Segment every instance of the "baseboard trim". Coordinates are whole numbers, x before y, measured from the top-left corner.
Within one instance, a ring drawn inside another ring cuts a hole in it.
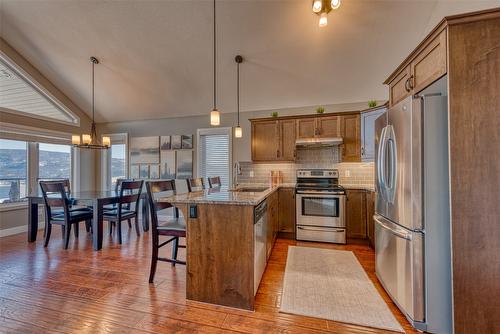
[[[0,229],[0,237],[4,237],[22,233],[26,233],[28,229],[28,227],[27,225],[24,225],[15,227],[11,228],[5,229]],[[39,224],[38,223],[39,229],[43,229],[45,224],[42,220]]]

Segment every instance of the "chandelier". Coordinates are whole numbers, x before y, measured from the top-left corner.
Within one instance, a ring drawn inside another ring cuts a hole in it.
[[[328,22],[327,15],[333,8],[334,10],[339,8],[341,4],[341,0],[313,0],[312,5],[312,9],[314,13],[320,16],[319,21],[319,25],[320,27],[324,27],[326,26]]]
[[[92,103],[92,121],[90,134],[82,134],[80,139],[80,135],[72,135],[72,142],[73,146],[80,148],[95,149],[108,149],[110,146],[110,137],[102,136],[102,142],[98,139],[96,130],[96,126],[94,118],[94,113],[95,108],[94,97],[95,86],[94,79],[94,66],[99,63],[98,59],[92,56],[90,59],[92,66]]]
[[[213,0],[213,108],[210,114],[210,124],[213,126],[220,126],[220,112],[217,108],[217,98],[216,89],[217,83],[216,78],[217,80],[216,62],[217,58],[216,57],[216,0]]]

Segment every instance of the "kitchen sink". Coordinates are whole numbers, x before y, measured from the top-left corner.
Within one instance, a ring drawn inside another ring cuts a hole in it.
[[[238,188],[233,190],[233,191],[238,192],[263,192],[269,189],[269,187],[241,187],[243,188]]]

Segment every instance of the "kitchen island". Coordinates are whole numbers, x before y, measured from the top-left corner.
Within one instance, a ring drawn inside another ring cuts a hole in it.
[[[267,206],[265,229],[267,240],[266,244],[272,246],[277,233],[278,186],[257,192],[237,191],[231,191],[212,189],[196,192],[177,195],[164,199],[177,207],[182,213],[186,221],[187,228],[186,247],[186,259],[187,263],[186,278],[186,298],[190,300],[250,310],[254,310],[254,298],[259,281],[254,285],[255,260],[258,255],[254,246],[254,231],[255,207],[265,201]]]

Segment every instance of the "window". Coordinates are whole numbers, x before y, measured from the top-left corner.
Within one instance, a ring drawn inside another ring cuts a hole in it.
[[[0,107],[4,112],[8,112],[26,114],[31,117],[41,118],[64,123],[79,124],[79,118],[77,117],[51,94],[20,68],[7,58],[2,58],[0,54]]]
[[[126,178],[126,144],[111,144],[111,183],[114,188],[117,179],[122,178]]]
[[[71,179],[71,145],[65,145],[53,144],[39,143],[39,162],[38,179],[48,180],[55,179]]]
[[[18,202],[22,200],[26,197],[27,193],[27,143],[23,141],[0,139],[0,203],[9,203]]]
[[[232,133],[231,128],[221,128],[217,129],[198,129],[198,173],[199,177],[205,177],[219,176],[221,179],[222,186],[226,188],[230,186],[231,162],[231,143]]]

